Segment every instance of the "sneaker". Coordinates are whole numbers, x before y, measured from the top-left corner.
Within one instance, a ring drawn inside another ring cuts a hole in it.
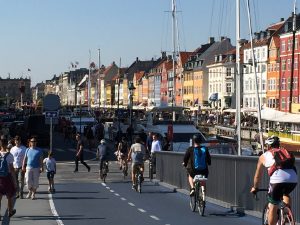
[[[190,196],[193,196],[195,193],[195,189],[193,187],[190,192]]]
[[[11,217],[16,213],[16,209],[14,209],[10,212],[9,213],[9,217]]]
[[[136,188],[135,189],[136,185],[134,184],[133,183],[132,188],[134,191]]]
[[[88,168],[88,172],[90,172],[91,168],[89,166]]]
[[[77,170],[72,171],[75,173],[76,173],[79,171]]]
[[[33,193],[29,192],[26,197],[28,199],[30,199],[32,194]]]
[[[52,192],[53,193],[57,192],[56,191],[53,187]]]
[[[24,199],[23,193],[20,194],[20,199]]]

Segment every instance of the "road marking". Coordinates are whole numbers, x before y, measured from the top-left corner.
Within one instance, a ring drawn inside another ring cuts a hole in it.
[[[126,198],[122,197],[121,196],[121,200],[126,201]]]
[[[128,202],[129,205],[134,207],[136,205],[130,202]]]
[[[147,212],[143,209],[139,208],[138,208],[139,211],[143,213]]]
[[[106,189],[110,189],[110,187],[106,186]]]
[[[115,193],[116,196],[121,196],[117,193]]]
[[[115,190],[111,190],[109,191],[113,193],[114,191]]]
[[[150,215],[151,218],[158,221],[161,220],[159,218],[153,215]]]
[[[52,198],[52,194],[48,194],[49,200],[49,206],[50,204],[51,211],[53,215],[56,219],[57,224],[60,225],[64,225],[64,224],[60,218],[60,217],[57,212]]]
[[[102,182],[102,184],[101,182],[102,186],[106,187],[106,184]]]

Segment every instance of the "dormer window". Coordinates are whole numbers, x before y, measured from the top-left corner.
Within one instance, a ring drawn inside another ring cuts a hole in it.
[[[215,59],[215,63],[219,62],[218,61],[218,56],[216,54]]]

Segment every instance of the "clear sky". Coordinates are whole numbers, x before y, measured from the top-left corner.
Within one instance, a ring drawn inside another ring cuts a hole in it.
[[[11,78],[16,78],[30,76],[34,85],[70,69],[71,62],[79,61],[79,67],[88,67],[90,49],[91,53],[91,59],[98,65],[98,48],[101,53],[101,64],[108,65],[115,61],[118,66],[121,57],[121,67],[128,66],[138,57],[143,60],[159,57],[162,50],[168,52],[172,51],[171,32],[171,12],[171,0],[0,0],[0,74],[1,78],[7,78],[9,73]],[[226,36],[232,39],[235,46],[235,0],[177,0],[178,20],[180,40],[179,44],[181,50],[193,51],[202,44],[206,44],[210,35],[219,40],[220,36]],[[251,0],[251,6],[254,32],[264,30],[267,26],[291,15],[293,8],[294,0]],[[242,37],[249,40],[249,36],[245,0],[241,0],[241,15]]]

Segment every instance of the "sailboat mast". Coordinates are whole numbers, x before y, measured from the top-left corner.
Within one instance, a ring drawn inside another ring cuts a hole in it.
[[[289,107],[289,112],[292,113],[293,94],[294,73],[294,59],[295,43],[296,25],[296,0],[294,2],[294,10],[292,18],[293,19],[292,36],[292,53],[291,58],[292,56],[291,63],[291,73],[290,86],[290,90]]]
[[[173,62],[173,82],[172,99],[172,107],[175,106],[176,102],[175,101],[175,94],[176,76],[175,78],[176,73],[176,69],[175,65],[176,59],[176,4],[175,0],[172,0],[172,33],[173,51],[173,58],[172,56]],[[173,121],[175,121],[175,114],[173,111]]]
[[[236,128],[237,145],[238,155],[241,155],[241,79],[240,52],[240,0],[236,0],[236,49],[236,122],[235,120],[236,124],[237,130]]]
[[[89,50],[89,66],[88,81],[88,98],[87,96],[88,100],[87,98],[88,107],[88,111],[92,110],[91,109],[91,104],[90,106],[91,102],[90,100],[91,98],[91,89],[90,91],[91,87],[90,88],[91,84],[91,79],[90,81],[91,77],[91,50]]]
[[[255,82],[256,90],[257,108],[258,126],[258,130],[260,138],[261,149],[264,153],[264,146],[262,129],[261,122],[261,105],[259,93],[259,89],[257,73],[256,68],[256,60],[254,52],[253,42],[252,29],[252,24],[251,20],[250,7],[249,0],[247,0],[247,4],[248,22],[250,34],[251,51],[252,59],[252,63],[254,70]],[[263,82],[260,82],[260,86],[262,83]]]

